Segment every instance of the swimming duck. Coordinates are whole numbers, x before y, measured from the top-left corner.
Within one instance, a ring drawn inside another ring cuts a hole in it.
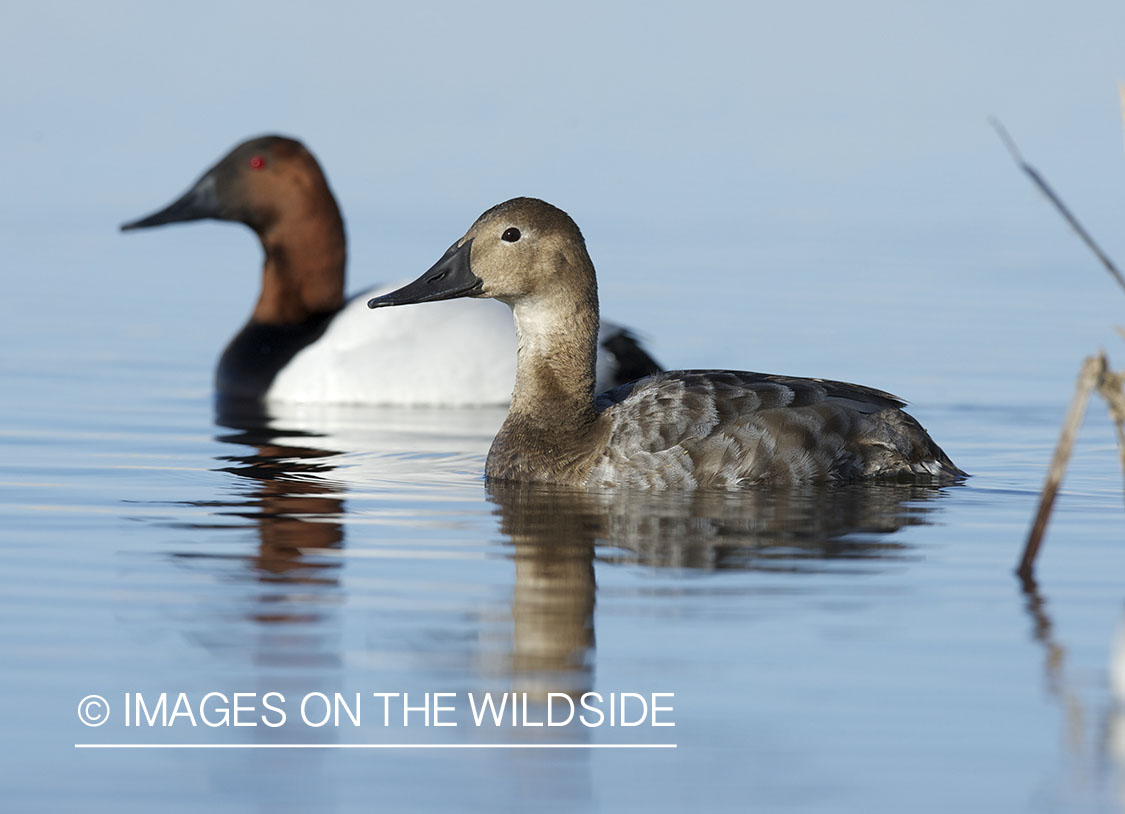
[[[576,487],[734,488],[746,485],[891,479],[949,482],[965,476],[903,408],[905,402],[881,390],[835,381],[723,370],[695,370],[660,373],[611,390],[595,400],[594,369],[599,316],[595,272],[579,228],[567,214],[542,200],[518,197],[486,211],[429,271],[407,286],[368,301],[371,308],[467,297],[494,298],[511,307],[519,340],[515,385],[507,418],[493,442],[486,461],[486,476],[493,480],[538,482]]]
[[[126,231],[207,218],[245,223],[259,236],[265,253],[261,292],[248,322],[228,344],[219,361],[214,384],[220,399],[300,402],[463,405],[507,403],[515,370],[515,337],[510,316],[500,303],[485,311],[468,303],[448,303],[438,312],[404,311],[373,322],[363,303],[372,296],[399,288],[399,284],[381,286],[345,301],[346,238],[340,210],[317,161],[301,142],[279,136],[264,136],[241,143],[203,174],[185,194],[162,210],[121,226]],[[660,370],[628,330],[608,323],[599,336],[598,388],[605,389]]]

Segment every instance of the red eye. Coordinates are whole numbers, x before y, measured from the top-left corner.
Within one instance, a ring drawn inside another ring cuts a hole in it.
[[[251,158],[249,163],[251,168],[255,170],[260,170],[265,168],[266,162],[264,158],[256,155]]]

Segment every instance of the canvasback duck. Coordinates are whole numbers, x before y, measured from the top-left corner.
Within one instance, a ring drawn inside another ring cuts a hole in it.
[[[516,198],[486,211],[431,269],[403,289],[371,299],[370,308],[467,297],[495,298],[511,306],[519,340],[515,384],[507,417],[492,444],[486,462],[486,476],[493,480],[529,481],[577,487],[693,488],[885,479],[952,482],[965,476],[892,395],[872,388],[834,381],[721,370],[663,372],[617,388],[595,399],[594,375],[598,314],[595,271],[578,227],[566,213],[538,199]]]
[[[340,210],[317,160],[299,141],[279,136],[264,136],[241,143],[203,174],[185,194],[162,210],[121,226],[123,231],[207,218],[245,223],[258,235],[265,253],[260,296],[248,322],[226,347],[216,368],[215,387],[220,400],[265,400],[290,402],[465,405],[507,403],[515,370],[515,335],[510,316],[501,303],[484,311],[470,303],[448,303],[438,312],[403,311],[373,322],[363,303],[372,296],[397,289],[400,284],[377,287],[345,301],[346,237]],[[598,388],[606,389],[661,370],[627,329],[608,324],[599,337]]]

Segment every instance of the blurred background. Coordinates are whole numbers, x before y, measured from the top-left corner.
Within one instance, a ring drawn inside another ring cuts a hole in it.
[[[1125,256],[1125,165],[1116,82],[1125,78],[1125,6],[1107,0],[1058,5],[1005,2],[807,4],[681,3],[196,3],[180,8],[134,3],[8,5],[0,29],[5,193],[0,200],[6,288],[0,307],[3,344],[63,345],[67,353],[157,354],[164,364],[192,364],[204,336],[215,354],[246,316],[256,293],[260,248],[239,226],[187,226],[122,237],[117,225],[167,203],[234,144],[251,135],[275,131],[303,139],[320,160],[345,211],[351,250],[349,290],[420,273],[486,208],[513,195],[540,196],[568,210],[582,227],[599,272],[604,312],[647,333],[660,359],[674,367],[719,366],[857,380],[903,394],[918,403],[1066,399],[1081,356],[1113,338],[1107,329],[1121,312],[1120,293],[1006,155],[986,119],[995,114],[1112,255]]]

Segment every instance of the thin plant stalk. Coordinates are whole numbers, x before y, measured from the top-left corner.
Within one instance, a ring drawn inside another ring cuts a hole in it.
[[[1015,162],[1049,200],[1121,287],[1125,291],[1125,277],[1090,235],[1061,199],[1034,168],[1024,160],[1014,141],[1000,122],[992,118],[991,123]]]
[[[1090,395],[1099,384],[1107,366],[1104,354],[1094,357],[1087,357],[1081,369],[1073,398],[1065,420],[1041,496],[1037,513],[1027,540],[1017,572],[1025,581],[1033,576],[1034,563],[1042,541],[1058,490],[1061,484],[1077,433],[1085,414]]]

